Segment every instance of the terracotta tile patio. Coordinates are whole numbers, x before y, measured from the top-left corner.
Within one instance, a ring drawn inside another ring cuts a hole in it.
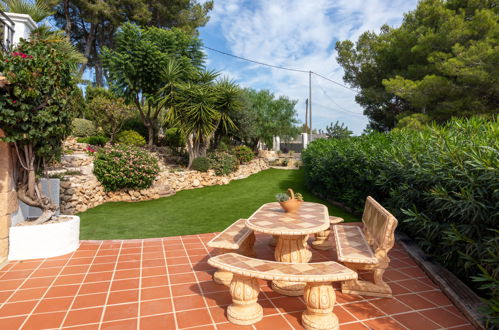
[[[229,289],[210,280],[214,269],[207,264],[208,254],[215,252],[205,245],[215,234],[207,234],[153,239],[113,241],[82,241],[80,248],[72,254],[50,259],[11,262],[0,270],[0,329],[55,329],[59,328],[82,329],[244,329],[301,329],[300,316],[305,307],[301,297],[286,297],[273,292],[266,281],[262,281],[259,302],[264,308],[264,319],[253,326],[243,327],[229,324],[225,316],[225,310],[230,301]],[[391,262],[386,278],[394,292],[394,299],[386,299],[345,295],[336,289],[337,301],[334,311],[340,320],[340,329],[475,329],[461,313],[413,261],[401,247],[397,245],[390,252]],[[267,244],[269,236],[257,234],[256,251],[258,257],[273,260],[273,251]],[[321,252],[314,250],[312,262],[331,260],[335,254],[331,251]]]

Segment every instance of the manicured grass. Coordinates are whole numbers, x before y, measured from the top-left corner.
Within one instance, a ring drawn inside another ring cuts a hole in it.
[[[198,189],[181,191],[174,195],[156,200],[133,203],[121,202],[112,202],[101,205],[78,214],[81,218],[81,239],[124,239],[161,237],[202,233],[221,231],[238,219],[248,217],[264,203],[275,201],[275,194],[286,191],[288,187],[302,193],[305,201],[318,202],[327,205],[329,214],[342,217],[347,221],[356,221],[360,220],[337,207],[323,201],[307,191],[304,185],[304,170],[287,170],[269,169],[253,175],[243,180],[236,180],[227,185],[206,187]]]

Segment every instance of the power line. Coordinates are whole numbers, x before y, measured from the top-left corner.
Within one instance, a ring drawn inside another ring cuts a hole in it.
[[[357,92],[356,90],[337,82],[322,75],[318,73],[308,70],[302,70],[289,68],[270,64],[250,59],[239,56],[222,51],[206,46],[203,45],[202,47],[219,53],[228,56],[232,57],[257,64],[266,66],[278,69],[296,72],[305,73],[311,73],[318,76],[319,77],[335,84],[339,86],[355,92]]]
[[[319,82],[317,85],[322,91],[330,100],[332,102],[341,110],[339,111],[343,110],[343,112],[345,112],[361,116],[364,116],[360,113],[359,113],[346,109],[339,104],[331,97],[330,97],[321,85]]]
[[[203,45],[202,47],[219,53],[236,58],[250,62],[270,67],[285,70],[304,73],[309,73],[309,71],[295,69],[283,67],[275,65],[273,65],[257,61],[245,58],[235,55],[211,48]]]

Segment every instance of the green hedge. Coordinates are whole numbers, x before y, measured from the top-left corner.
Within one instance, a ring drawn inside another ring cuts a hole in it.
[[[343,203],[361,213],[367,195],[371,195],[394,213],[399,220],[399,227],[417,241],[425,251],[488,299],[488,321],[497,322],[499,307],[498,295],[499,253],[499,123],[497,119],[470,118],[454,120],[444,126],[427,127],[420,131],[408,130],[396,130],[388,134],[378,133],[345,139],[325,139],[313,141],[302,154],[308,187],[319,194]]]
[[[84,137],[93,136],[97,135],[98,131],[93,122],[89,120],[81,118],[74,118],[72,122],[72,130],[71,134],[74,136],[79,137]]]
[[[116,139],[116,143],[125,145],[134,146],[143,146],[147,143],[143,136],[138,133],[138,132],[131,130],[126,130],[119,133]]]

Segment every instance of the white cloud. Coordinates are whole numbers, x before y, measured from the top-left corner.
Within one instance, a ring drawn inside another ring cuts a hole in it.
[[[343,71],[336,61],[334,46],[336,41],[345,39],[356,40],[360,34],[367,30],[378,31],[383,24],[395,25],[400,23],[404,13],[415,8],[417,0],[313,0],[220,0],[216,2],[207,27],[201,30],[201,37],[205,30],[220,34],[227,50],[235,55],[271,64],[304,70],[312,70],[341,83]],[[298,99],[297,111],[302,122],[305,114],[304,102],[308,95],[308,74],[261,67],[250,63],[242,63],[229,58],[210,59],[210,63],[224,68],[231,78],[236,79],[241,85],[259,88],[268,88],[278,95],[286,95],[293,99]],[[313,127],[324,128],[329,122],[340,120],[357,133],[361,133],[368,121],[365,117],[348,113],[345,110],[359,114],[363,111],[354,99],[355,93],[317,77],[313,77]],[[207,46],[212,46],[206,41]]]

